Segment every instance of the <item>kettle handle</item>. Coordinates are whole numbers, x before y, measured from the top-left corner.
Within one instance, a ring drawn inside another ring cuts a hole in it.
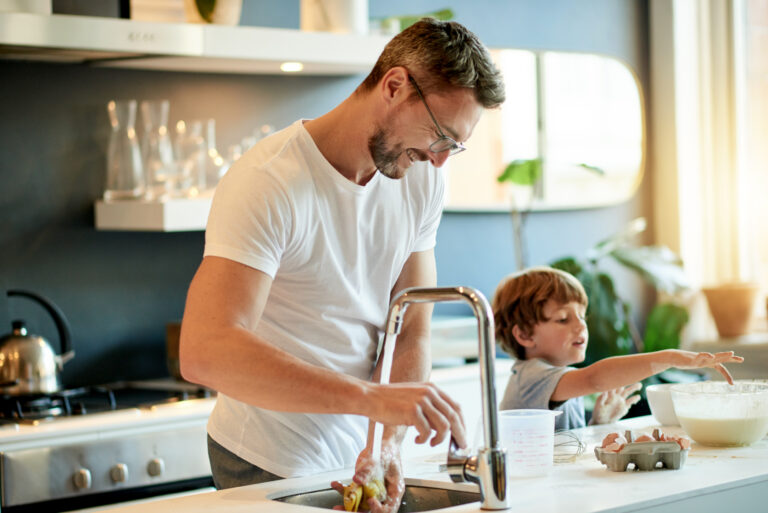
[[[22,296],[33,300],[43,306],[53,319],[54,321],[60,338],[62,358],[71,359],[74,355],[71,345],[71,330],[68,322],[62,311],[55,305],[51,301],[40,295],[29,291],[21,290],[7,290],[7,296]]]

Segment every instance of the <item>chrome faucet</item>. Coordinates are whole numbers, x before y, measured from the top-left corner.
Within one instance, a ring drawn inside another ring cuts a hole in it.
[[[477,454],[466,456],[459,453],[457,445],[452,437],[447,458],[447,471],[454,482],[474,482],[479,485],[482,501],[481,509],[500,510],[511,508],[510,499],[507,487],[506,470],[507,458],[506,451],[499,443],[496,399],[494,378],[495,374],[495,352],[493,315],[488,301],[480,291],[469,287],[451,287],[449,288],[409,288],[400,292],[391,302],[387,318],[385,345],[387,338],[396,337],[400,332],[403,316],[409,304],[457,301],[465,301],[471,306],[478,323],[480,373],[482,397],[482,414],[484,434],[484,446]],[[385,358],[384,365],[388,364]]]

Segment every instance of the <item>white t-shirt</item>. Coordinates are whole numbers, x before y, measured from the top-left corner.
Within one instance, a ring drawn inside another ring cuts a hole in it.
[[[252,267],[272,276],[273,282],[264,312],[254,332],[261,338],[312,364],[364,379],[370,379],[392,289],[410,253],[433,249],[444,197],[444,183],[440,171],[424,163],[414,164],[403,179],[393,180],[378,173],[363,187],[344,178],[322,155],[300,120],[258,143],[233,166],[218,185],[208,221],[204,255],[220,256]],[[362,416],[288,413],[264,410],[220,394],[208,424],[208,432],[219,444],[255,465],[283,477],[302,476],[353,465],[364,444],[368,420]]]

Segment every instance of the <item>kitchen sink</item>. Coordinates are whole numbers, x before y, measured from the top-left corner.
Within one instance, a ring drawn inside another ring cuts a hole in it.
[[[406,488],[398,513],[412,513],[439,510],[445,508],[480,501],[481,497],[474,485],[433,482],[429,485],[410,483],[406,478]],[[339,493],[331,488],[314,490],[277,497],[273,497],[273,500],[298,505],[328,509],[342,505],[342,498]]]

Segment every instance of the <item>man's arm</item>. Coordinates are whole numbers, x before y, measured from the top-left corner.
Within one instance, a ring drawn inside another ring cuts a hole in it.
[[[430,322],[434,304],[428,303],[410,304],[403,319],[401,331],[397,338],[393,355],[390,383],[407,382],[426,382],[429,378],[431,367]],[[409,257],[392,291],[391,299],[407,287],[436,287],[436,268],[433,250],[414,253]],[[462,429],[452,434],[462,443],[465,437],[459,405],[445,396],[446,404],[444,408],[445,420],[437,418],[436,422],[441,423],[443,431],[451,430],[451,424],[460,425]],[[390,426],[385,427],[385,439],[400,444],[408,426]],[[380,357],[372,381],[378,382],[381,371],[382,358]],[[368,445],[372,446],[373,425],[370,425]],[[421,435],[417,438],[417,443],[427,442],[428,438]],[[440,440],[432,439],[432,445],[439,443],[444,438],[440,436]],[[452,416],[454,421],[448,422]]]
[[[181,329],[180,352],[181,372],[185,379],[202,384],[243,402],[273,410],[312,413],[362,413],[359,407],[371,392],[360,380],[309,364],[254,335],[254,330],[260,320],[273,280],[265,273],[227,259],[218,257],[205,257],[190,285]]]
[[[400,451],[400,446],[407,430],[408,425],[384,424],[383,428],[380,461],[374,461],[372,451],[374,445],[375,423],[375,418],[369,424],[367,445],[358,458],[354,480],[360,486],[378,477],[384,477],[387,495],[383,503],[371,498],[368,505],[373,513],[397,511],[404,491]],[[397,338],[394,350],[390,379],[390,383],[403,383],[422,382],[428,380],[431,368],[430,323],[433,307],[430,303],[409,305],[404,316],[401,331]],[[466,443],[465,428],[459,405],[430,383],[437,395],[434,405],[424,409],[423,415],[433,417],[430,423],[437,433],[431,440],[431,445],[438,445],[449,431],[463,447]],[[412,287],[434,287],[436,283],[435,259],[433,250],[411,254],[392,290],[391,299],[404,289]],[[379,381],[383,357],[379,357],[373,379],[374,383]],[[420,432],[416,441],[421,444],[429,439],[429,433]],[[343,494],[343,484],[334,481],[333,487]],[[435,405],[440,411],[431,411]],[[383,475],[378,475],[379,467]]]
[[[263,408],[289,412],[358,414],[389,425],[413,425],[425,440],[434,431],[439,443],[448,434],[446,427],[454,418],[447,419],[446,397],[433,386],[426,384],[406,383],[384,386],[355,378],[310,364],[277,348],[253,334],[261,316],[273,281],[268,275],[244,265],[220,257],[205,257],[190,286],[181,330],[180,353],[181,372],[185,379],[210,387],[238,400]]]

